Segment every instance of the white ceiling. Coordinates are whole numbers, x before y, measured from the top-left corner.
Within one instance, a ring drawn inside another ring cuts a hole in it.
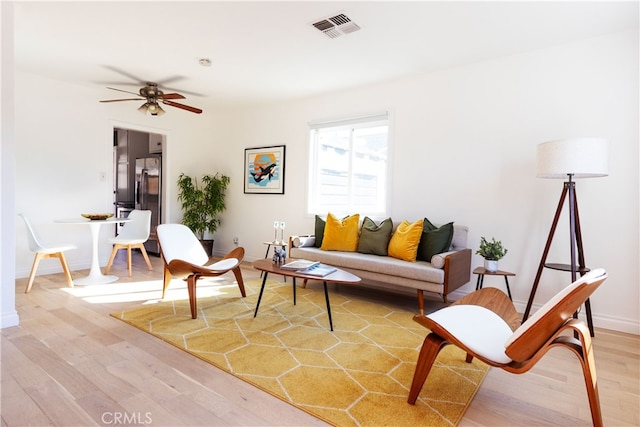
[[[300,98],[550,46],[638,27],[638,1],[491,2],[427,1],[358,1],[348,2],[310,1],[124,2],[18,2],[14,4],[16,68],[56,79],[101,88],[100,99],[127,98],[126,94],[108,90],[106,86],[137,92],[143,81],[151,81],[188,96],[183,103],[200,107],[230,107]],[[360,31],[332,39],[315,29],[311,23],[343,12],[361,27]],[[210,58],[213,66],[206,68],[198,64],[199,58]]]

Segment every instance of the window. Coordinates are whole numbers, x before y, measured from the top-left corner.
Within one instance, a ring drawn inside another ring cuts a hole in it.
[[[310,124],[310,135],[308,195],[308,214],[325,214],[329,211],[336,214],[344,214],[359,213],[370,216],[385,217],[387,213],[388,163],[389,144],[388,139],[388,118],[387,113],[355,119]]]

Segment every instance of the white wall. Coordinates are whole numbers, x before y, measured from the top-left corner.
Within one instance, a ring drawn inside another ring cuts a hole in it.
[[[179,222],[181,215],[175,193],[175,181],[181,171],[192,175],[221,172],[231,176],[226,212],[216,236],[215,252],[221,254],[233,248],[232,237],[238,236],[249,261],[264,257],[263,241],[273,238],[272,220],[286,220],[288,233],[313,231],[313,217],[305,214],[305,194],[307,170],[307,125],[308,121],[389,110],[393,121],[392,218],[415,220],[426,216],[436,223],[451,221],[470,226],[470,246],[475,250],[481,236],[495,236],[509,248],[509,254],[501,262],[501,268],[518,273],[512,281],[513,296],[521,311],[527,299],[562,187],[562,181],[535,179],[535,145],[546,140],[583,135],[609,138],[611,145],[611,175],[606,178],[579,181],[577,186],[587,263],[592,267],[606,267],[611,277],[591,299],[596,326],[638,333],[640,323],[638,311],[638,192],[638,32],[608,36],[324,96],[225,114],[206,112],[200,116],[172,110],[162,117],[141,116],[130,103],[98,104],[105,92],[16,72],[16,212],[25,211],[52,240],[64,239],[78,244],[80,248],[68,254],[72,270],[89,268],[89,230],[53,223],[56,218],[76,217],[83,211],[111,211],[112,176],[100,182],[100,171],[111,171],[111,128],[115,126],[168,134],[165,174],[168,206],[165,222]],[[287,146],[285,195],[243,194],[244,148],[283,144]],[[23,224],[16,223],[16,277],[26,277],[33,257],[26,248]],[[567,282],[568,274],[546,270],[535,303],[541,304]],[[550,259],[568,262],[567,224],[562,223]],[[42,272],[59,272],[59,265],[43,263]],[[109,245],[101,244],[101,265],[107,261]],[[482,260],[474,255],[473,266],[480,265]],[[471,282],[462,291],[473,290]]]
[[[14,232],[15,228],[14,199],[14,177],[15,127],[14,120],[15,114],[13,102],[14,96],[14,77],[13,66],[14,62],[13,37],[13,3],[4,1],[0,5],[0,20],[4,31],[0,40],[0,61],[4,67],[0,75],[0,189],[1,196],[0,207],[0,282],[1,286],[0,317],[0,328],[14,326],[19,323],[19,317],[15,307],[15,269]]]
[[[638,32],[626,32],[536,51],[297,102],[248,110],[236,116],[234,145],[221,147],[229,158],[242,159],[242,148],[285,144],[287,148],[285,195],[242,195],[242,171],[239,165],[232,175],[233,188],[229,198],[231,207],[217,236],[229,248],[234,234],[247,249],[247,258],[254,259],[265,256],[261,241],[273,239],[272,220],[286,220],[290,234],[313,232],[313,217],[305,214],[305,190],[307,171],[307,121],[387,110],[391,112],[393,141],[391,217],[398,220],[416,220],[425,216],[438,223],[453,221],[470,227],[470,246],[476,250],[481,236],[501,239],[510,252],[501,262],[501,268],[518,274],[511,282],[515,301],[523,312],[562,190],[562,181],[535,178],[536,145],[542,141],[577,136],[607,137],[611,144],[610,177],[578,181],[577,190],[587,266],[607,268],[611,277],[591,299],[596,326],[638,333],[639,186],[638,165]],[[571,279],[567,273],[544,270],[534,307],[547,300]],[[567,212],[565,207],[548,261],[569,263]],[[473,266],[481,265],[482,259],[474,254]],[[462,291],[472,291],[475,278]]]

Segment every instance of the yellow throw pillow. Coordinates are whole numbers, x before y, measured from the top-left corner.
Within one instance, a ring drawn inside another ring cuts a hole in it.
[[[423,229],[423,220],[419,220],[411,224],[406,220],[399,224],[389,243],[388,252],[389,256],[406,261],[415,262],[418,248]]]
[[[359,234],[359,214],[349,216],[341,220],[336,217],[332,213],[328,213],[322,243],[320,250],[354,252],[357,250]]]

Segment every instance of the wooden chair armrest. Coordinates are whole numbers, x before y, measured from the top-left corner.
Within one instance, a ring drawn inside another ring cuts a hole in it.
[[[447,295],[470,281],[471,275],[471,249],[467,248],[452,253],[445,258],[445,264],[443,268],[445,273],[444,282],[444,295]]]

